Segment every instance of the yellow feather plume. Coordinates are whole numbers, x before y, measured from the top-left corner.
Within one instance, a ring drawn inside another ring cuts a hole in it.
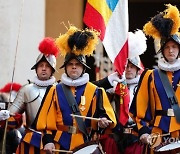
[[[55,41],[56,44],[59,49],[61,55],[65,56],[68,52],[71,52],[71,50],[68,45],[68,40],[70,35],[71,35],[77,31],[79,30],[74,26],[70,26],[69,30],[64,34],[59,36]]]
[[[143,28],[144,33],[148,36],[151,36],[155,39],[159,39],[161,37],[159,32],[152,24],[150,20],[149,22],[144,25]]]
[[[176,34],[178,32],[180,25],[180,15],[179,11],[176,6],[172,6],[171,4],[166,4],[167,9],[162,12],[163,13],[164,13],[163,19],[164,18],[170,18],[173,22],[173,26],[171,31],[171,35]],[[151,21],[150,21],[143,26],[143,30],[146,35],[149,36],[153,37],[155,39],[161,39],[161,35],[160,33],[151,22],[153,18],[152,17]]]
[[[87,27],[84,31],[90,32],[93,36],[88,38],[88,42],[86,46],[83,50],[77,50],[76,47],[74,47],[72,52],[76,54],[76,55],[80,55],[80,54],[89,56],[93,54],[94,49],[95,50],[97,43],[98,45],[98,40],[99,32],[93,29],[88,29]]]
[[[61,53],[61,55],[66,56],[67,53],[74,53],[76,55],[85,55],[90,56],[93,52],[95,50],[97,43],[98,45],[98,40],[99,32],[93,29],[90,29],[86,28],[85,30],[81,30],[81,32],[85,32],[83,31],[90,32],[92,35],[93,36],[88,38],[86,47],[81,50],[76,48],[76,46],[74,46],[72,50],[70,48],[68,44],[68,40],[70,36],[74,34],[75,32],[80,31],[79,29],[74,26],[70,26],[69,30],[64,34],[59,36],[56,40],[55,42]]]
[[[171,35],[173,35],[178,32],[180,25],[180,15],[179,11],[176,6],[172,6],[171,4],[166,4],[167,8],[164,12],[165,12],[164,18],[171,18],[173,22],[173,26],[171,31]]]

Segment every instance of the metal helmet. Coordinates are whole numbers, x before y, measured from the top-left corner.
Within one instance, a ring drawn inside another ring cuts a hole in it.
[[[160,51],[159,49],[158,53],[163,51],[165,44],[171,40],[174,41],[180,46],[180,39],[178,35],[176,34],[172,35],[171,35],[167,38],[162,38],[160,42]]]
[[[42,53],[37,57],[36,62],[36,63],[31,69],[31,70],[36,69],[38,64],[43,61],[47,61],[49,63],[53,70],[54,72],[56,69],[56,57],[53,55],[45,55]]]
[[[139,68],[139,69],[144,70],[142,66],[141,61],[139,56],[135,56],[137,57],[129,58],[128,57],[128,61],[129,61],[134,65]]]
[[[73,59],[75,59],[79,61],[82,65],[89,69],[91,69],[86,63],[86,59],[84,55],[76,55],[73,53],[68,53],[65,57],[65,59],[64,64],[59,68],[61,68],[65,67],[68,62]]]
[[[42,61],[47,61],[49,63],[55,73],[56,67],[56,57],[58,53],[58,48],[56,47],[54,39],[50,38],[51,37],[47,37],[45,38],[40,42],[39,47],[39,51],[41,52],[39,56],[38,56],[36,60],[36,64],[31,68],[31,70],[34,69],[36,69],[38,64]]]
[[[0,89],[0,101],[5,102],[10,102],[8,101],[13,102],[17,94],[17,93],[22,86],[21,84],[17,83],[7,83],[4,87]]]

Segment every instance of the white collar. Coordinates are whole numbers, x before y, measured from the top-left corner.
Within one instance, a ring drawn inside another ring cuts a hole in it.
[[[159,59],[158,63],[158,67],[162,70],[172,72],[176,71],[180,69],[180,59],[178,58],[174,64],[171,64],[167,62],[164,58],[160,58],[162,59]]]
[[[126,83],[129,85],[133,84],[137,84],[139,81],[140,75],[137,75],[135,78],[131,79],[126,79]]]
[[[32,82],[37,85],[42,87],[46,87],[50,85],[53,85],[56,81],[55,77],[53,76],[51,76],[51,78],[47,80],[42,81],[44,80],[38,80],[40,79],[36,76],[35,76]]]
[[[72,86],[80,86],[86,84],[89,80],[89,74],[86,73],[82,74],[84,75],[75,80],[72,79],[67,76],[66,73],[63,73],[61,77],[61,82],[65,84],[65,85]]]

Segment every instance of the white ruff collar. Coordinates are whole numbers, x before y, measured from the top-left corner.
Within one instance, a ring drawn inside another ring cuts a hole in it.
[[[35,76],[33,80],[33,83],[37,85],[42,87],[46,87],[50,85],[53,85],[56,81],[55,77],[53,76],[51,76],[51,78],[47,80],[43,81],[44,80],[39,80],[37,76]]]
[[[85,73],[84,72],[83,76],[78,78],[79,79],[73,80],[70,78],[64,73],[63,73],[61,77],[61,82],[65,84],[65,85],[72,86],[79,86],[85,84],[89,81],[89,74]]]
[[[137,84],[139,80],[140,76],[141,75],[136,76],[135,78],[131,79],[126,79],[126,82],[128,85],[133,84]]]
[[[159,59],[158,63],[158,67],[162,70],[172,72],[176,71],[180,69],[180,59],[178,58],[174,64],[171,64],[167,62],[164,58],[160,58],[162,59]]]

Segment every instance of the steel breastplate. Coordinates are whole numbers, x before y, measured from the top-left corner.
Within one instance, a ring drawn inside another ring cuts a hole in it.
[[[16,98],[13,103],[10,107],[10,109],[9,107],[10,113],[21,113],[25,112],[26,114],[26,123],[27,127],[31,127],[31,125],[33,122],[35,118],[40,106],[44,95],[47,87],[40,87],[32,83],[27,85],[26,85],[21,89],[20,90]]]

